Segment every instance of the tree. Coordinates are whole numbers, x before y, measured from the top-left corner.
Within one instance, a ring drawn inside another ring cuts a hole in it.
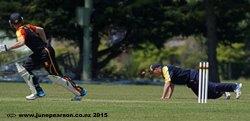
[[[94,0],[94,8],[92,13],[91,22],[93,30],[92,35],[93,40],[92,47],[93,56],[92,59],[92,68],[93,78],[97,78],[98,74],[100,74],[102,68],[106,66],[108,62],[130,48],[142,48],[139,43],[150,43],[156,45],[157,48],[162,49],[165,42],[170,38],[176,36],[189,36],[202,35],[209,38],[215,38],[214,41],[207,41],[208,43],[212,42],[212,48],[208,47],[209,51],[214,53],[210,61],[216,61],[216,51],[217,43],[222,43],[229,44],[233,42],[245,40],[246,35],[246,26],[241,26],[241,22],[249,20],[246,16],[250,12],[249,7],[250,3],[246,0],[242,0],[238,1],[232,0],[223,1],[219,0],[215,0],[211,6],[206,6],[206,1],[168,0]],[[83,29],[77,24],[75,12],[76,7],[83,6],[84,2],[81,0],[55,0],[57,1],[45,0],[41,1],[37,0],[29,1],[30,0],[14,1],[10,2],[6,0],[2,0],[0,6],[1,14],[0,22],[1,30],[9,31],[8,22],[8,16],[11,12],[16,11],[23,13],[25,19],[40,25],[46,29],[48,36],[58,38],[65,38],[76,41],[78,43],[80,50],[83,50],[82,41],[83,43]],[[206,29],[206,20],[208,19],[213,21],[207,21],[207,24],[213,29]],[[210,62],[210,64],[215,65],[214,69],[216,74],[216,62]],[[79,67],[82,67],[82,60],[80,57]],[[217,37],[213,37],[214,33],[216,33]],[[209,13],[207,17],[205,13]],[[80,51],[80,55],[82,55],[82,51]]]
[[[246,76],[244,74],[247,68],[245,67],[249,65],[249,64],[246,63],[247,53],[245,50],[245,45],[242,43],[234,43],[230,45],[219,44],[219,45],[217,49],[218,61],[220,64],[219,66],[221,67],[220,70],[222,73],[220,76],[224,79],[236,79],[240,77],[238,76]],[[246,66],[244,66],[245,64]],[[235,71],[236,70],[238,71]]]
[[[92,65],[94,65],[93,70],[93,75],[98,74],[101,68],[105,66],[109,61],[120,54],[128,48],[136,48],[140,47],[139,43],[149,42],[156,45],[160,49],[168,38],[181,35],[188,36],[194,34],[200,34],[203,29],[202,23],[202,19],[199,19],[202,15],[199,13],[201,9],[200,7],[195,7],[186,3],[187,2],[179,1],[174,2],[172,1],[168,2],[145,0],[126,1],[96,0],[94,5],[95,9],[92,20],[93,26],[93,34],[95,34],[93,37],[94,46],[93,49],[93,54],[95,59]],[[97,51],[101,39],[106,36],[111,37],[107,39],[108,46],[104,50]],[[118,39],[111,38],[114,36],[120,38]]]
[[[213,5],[214,5],[212,0],[205,0],[206,21],[207,33],[207,40],[208,50],[208,54],[209,70],[209,78],[210,80],[215,82],[219,82],[218,68],[217,55],[216,49],[218,44],[217,33],[216,22],[215,18]]]

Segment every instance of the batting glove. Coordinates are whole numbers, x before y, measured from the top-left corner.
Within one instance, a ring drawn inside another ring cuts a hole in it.
[[[0,43],[0,52],[6,52],[8,49],[6,45],[1,45]]]

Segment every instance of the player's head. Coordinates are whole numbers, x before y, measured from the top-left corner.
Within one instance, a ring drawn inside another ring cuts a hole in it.
[[[150,73],[156,76],[158,76],[162,75],[162,69],[163,65],[161,64],[154,64],[150,65],[149,69]]]
[[[10,15],[9,22],[10,26],[16,29],[20,26],[21,26],[23,22],[23,18],[20,13],[13,13]]]

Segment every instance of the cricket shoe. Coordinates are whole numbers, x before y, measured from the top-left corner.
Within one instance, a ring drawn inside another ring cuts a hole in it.
[[[87,96],[87,90],[82,88],[83,87],[78,86],[76,87],[78,91],[79,90],[80,90],[80,94],[82,95],[74,95],[76,96],[72,99],[70,100],[73,101],[81,101],[81,99],[85,96]]]
[[[36,87],[37,92],[37,96],[40,97],[44,97],[45,95],[45,91],[44,93],[43,89],[39,86]]]
[[[45,96],[45,92],[43,90],[39,90],[41,91],[38,91],[37,96],[40,97],[44,97]]]
[[[231,96],[230,92],[225,92],[224,95],[226,100],[229,100]]]
[[[25,99],[29,100],[33,100],[37,98],[38,98],[37,94],[31,94],[25,97],[27,98]]]
[[[241,93],[242,83],[237,83],[237,86],[235,90],[236,95],[236,99],[239,99],[241,95]]]
[[[36,93],[38,94],[31,94],[27,96],[26,97],[27,100],[33,100],[40,97],[44,97],[45,96],[45,92],[42,90],[41,90]]]

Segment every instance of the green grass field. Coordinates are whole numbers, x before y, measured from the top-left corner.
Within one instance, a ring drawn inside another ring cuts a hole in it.
[[[161,101],[160,99],[162,91],[162,86],[128,85],[97,84],[83,84],[81,85],[88,89],[88,96],[83,100],[79,102],[69,101],[72,95],[62,87],[52,84],[41,84],[46,92],[46,96],[33,101],[27,101],[24,97],[29,94],[29,91],[24,83],[0,83],[0,121],[7,121],[11,120],[13,121],[20,120],[24,121],[33,120],[37,120],[41,121],[48,120],[56,121],[67,120],[81,121],[86,120],[97,120],[102,121],[106,120],[111,121],[205,121],[209,120],[216,121],[248,121],[250,118],[250,81],[241,81],[243,84],[242,97],[237,101],[233,92],[231,100],[225,100],[222,98],[215,100],[208,100],[208,104],[198,104],[195,96],[190,89],[184,86],[176,86],[174,94],[171,100],[167,101]],[[32,117],[19,117],[19,114],[25,114],[23,113],[30,114],[73,114],[91,114],[92,117],[40,117],[36,118]],[[95,113],[103,114],[98,117],[93,117]],[[7,117],[7,114],[15,114],[15,117]],[[107,117],[105,117],[105,113],[107,113]]]

